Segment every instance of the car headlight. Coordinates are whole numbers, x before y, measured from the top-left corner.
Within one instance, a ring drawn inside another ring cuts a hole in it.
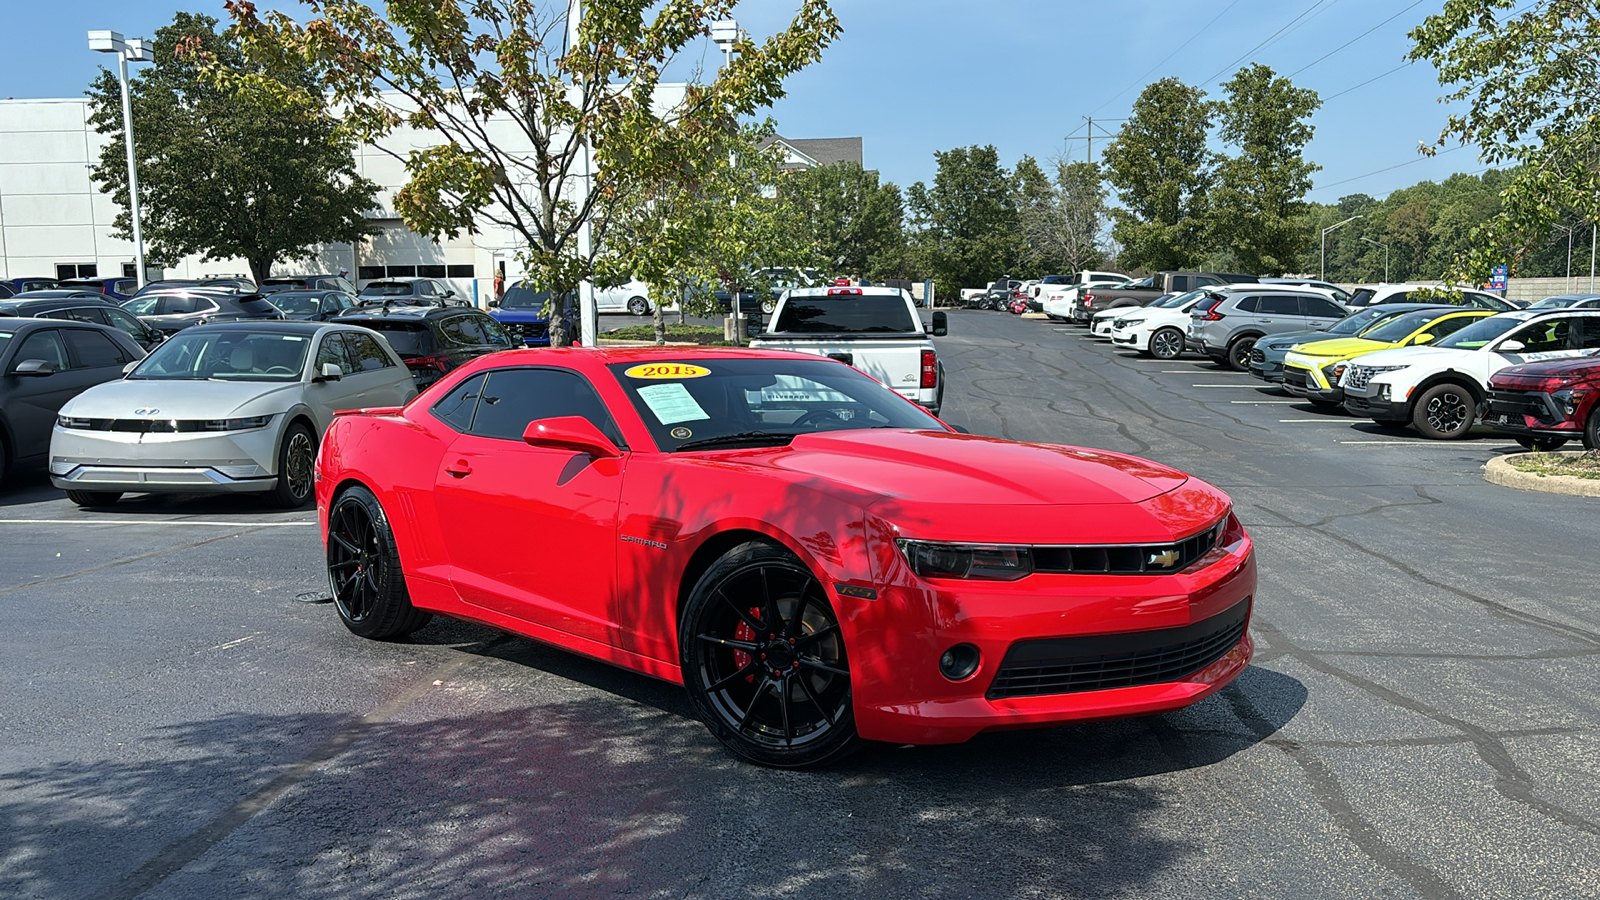
[[[203,421],[201,431],[215,431],[222,432],[254,429],[265,427],[274,419],[273,415],[210,420]]]
[[[91,419],[60,415],[57,419],[57,425],[62,428],[67,429],[89,430],[93,428],[93,423]]]
[[[1340,362],[1323,367],[1321,370],[1328,384],[1333,385],[1337,385],[1347,367],[1346,363]]]
[[[1589,392],[1585,389],[1564,389],[1555,392],[1551,395],[1564,415],[1569,418],[1575,416],[1578,407]]]
[[[1015,581],[1033,572],[1030,548],[1018,546],[984,545],[944,543],[902,539],[896,542],[914,572],[922,578],[953,578],[983,580]]]
[[[1146,320],[1141,318],[1137,318],[1135,319],[1121,319],[1116,322],[1116,327],[1121,328],[1131,327],[1144,324]]]

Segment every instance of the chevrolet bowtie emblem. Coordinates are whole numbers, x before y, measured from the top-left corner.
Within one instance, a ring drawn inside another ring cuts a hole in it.
[[[160,412],[160,410],[156,408],[141,408],[133,410],[133,414],[139,416],[152,416]]]
[[[1158,553],[1152,553],[1149,555],[1148,564],[1163,567],[1169,567],[1175,564],[1179,560],[1180,556],[1179,552],[1175,549],[1169,549]]]

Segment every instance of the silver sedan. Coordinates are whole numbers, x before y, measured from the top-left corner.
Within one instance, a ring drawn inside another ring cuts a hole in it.
[[[270,492],[275,503],[289,508],[303,506],[313,499],[312,469],[318,442],[338,410],[402,405],[417,393],[407,367],[375,331],[349,325],[291,322],[219,324],[186,329],[163,344],[121,380],[92,387],[63,406],[52,434],[49,465],[53,483],[79,506],[106,506],[126,492],[169,493]]]

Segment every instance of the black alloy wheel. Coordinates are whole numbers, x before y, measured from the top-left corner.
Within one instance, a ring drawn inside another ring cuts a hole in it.
[[[343,624],[355,635],[373,639],[391,639],[409,634],[429,623],[432,614],[416,609],[410,603],[393,534],[378,499],[367,489],[358,485],[345,491],[335,500],[330,511],[326,545],[327,569],[335,607]]]
[[[767,767],[796,768],[819,765],[841,758],[860,744],[854,726],[850,669],[838,621],[822,586],[795,556],[781,547],[753,541],[731,549],[698,580],[680,621],[680,655],[685,686],[693,704],[714,735],[736,756]]]
[[[1586,450],[1600,450],[1600,405],[1596,405],[1591,410],[1587,418],[1583,434],[1583,443]]]
[[[1184,336],[1175,328],[1166,327],[1159,329],[1150,336],[1148,344],[1148,354],[1160,360],[1170,360],[1179,356],[1184,348]]]
[[[1227,365],[1235,371],[1248,372],[1250,356],[1257,338],[1253,337],[1239,337],[1227,346]]]
[[[1415,403],[1412,416],[1412,423],[1419,432],[1432,439],[1458,439],[1467,436],[1475,419],[1476,405],[1474,398],[1465,388],[1456,384],[1448,383],[1437,385],[1422,393]]]
[[[317,447],[311,431],[302,424],[295,424],[288,429],[280,446],[277,482],[272,492],[272,498],[275,504],[284,508],[301,508],[314,500],[314,483],[313,472]]]
[[[650,312],[650,307],[646,298],[637,296],[629,299],[627,303],[627,311],[634,316],[644,316]]]
[[[1551,452],[1567,444],[1569,439],[1556,437],[1538,436],[1516,436],[1515,441],[1526,450],[1536,452]]]

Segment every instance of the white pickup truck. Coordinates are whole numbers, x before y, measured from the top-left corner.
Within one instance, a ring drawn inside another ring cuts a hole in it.
[[[944,386],[943,368],[931,337],[948,334],[946,313],[933,312],[931,326],[923,326],[911,295],[900,288],[837,285],[828,287],[798,288],[785,292],[779,299],[765,331],[753,337],[751,348],[794,351],[829,357],[847,363],[937,415],[941,409]]]

